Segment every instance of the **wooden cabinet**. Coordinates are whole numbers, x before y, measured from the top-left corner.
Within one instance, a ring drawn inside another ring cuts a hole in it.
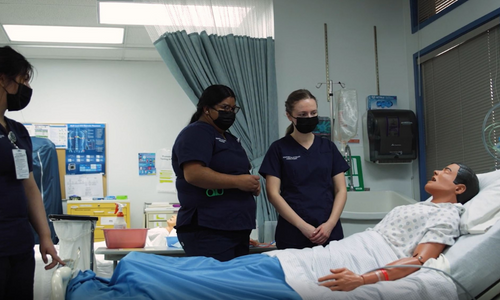
[[[116,218],[115,211],[115,203],[121,203],[123,206],[123,210],[124,218],[127,224],[127,228],[130,228],[130,202],[110,200],[112,201],[103,200],[93,201],[75,200],[77,201],[67,201],[67,214],[74,215],[81,215],[98,217],[94,234],[94,242],[104,241],[104,233],[102,229],[109,228],[113,228],[113,225]]]

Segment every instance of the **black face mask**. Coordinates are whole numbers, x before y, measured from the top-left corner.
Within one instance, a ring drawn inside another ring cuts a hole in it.
[[[314,116],[316,117],[296,118],[295,118],[297,121],[295,126],[296,128],[299,132],[304,134],[312,132],[315,129],[319,122],[318,116]]]
[[[7,109],[10,111],[18,111],[24,109],[29,103],[30,102],[33,90],[29,87],[23,84],[17,83],[18,85],[18,90],[16,94],[9,94],[6,90],[7,94]]]
[[[224,131],[225,131],[230,128],[233,124],[234,123],[236,114],[233,112],[221,110],[218,110],[218,118],[214,120],[213,121],[216,126],[220,129]]]

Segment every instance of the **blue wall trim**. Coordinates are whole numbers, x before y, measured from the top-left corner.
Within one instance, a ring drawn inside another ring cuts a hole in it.
[[[412,29],[412,33],[414,33],[430,24],[459,6],[469,0],[459,0],[445,9],[439,13],[431,17],[423,22],[419,24],[418,21],[418,8],[417,4],[418,0],[410,0],[411,18]]]
[[[418,58],[448,43],[453,40],[478,27],[496,18],[500,18],[500,8],[499,8],[471,23],[446,36],[417,52],[413,54],[414,74],[416,113],[418,123],[419,137],[418,153],[419,163],[420,201],[426,200],[429,196],[424,188],[427,181],[426,174],[426,160],[425,141],[426,141],[424,121],[424,109],[422,93],[422,85],[421,87],[422,78],[419,65],[418,64]]]

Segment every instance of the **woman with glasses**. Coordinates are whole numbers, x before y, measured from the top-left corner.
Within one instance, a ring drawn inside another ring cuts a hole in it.
[[[277,249],[294,248],[298,249],[320,245],[325,245],[334,240],[339,240],[343,238],[343,231],[340,221],[340,217],[346,201],[347,193],[344,173],[349,167],[333,142],[326,139],[315,136],[312,132],[318,124],[318,112],[316,99],[308,90],[298,90],[291,93],[285,103],[287,117],[292,123],[288,128],[285,136],[271,145],[263,161],[259,172],[266,180],[266,189],[269,200],[279,213],[275,236]]]
[[[34,271],[35,267],[33,226],[39,236],[40,240],[40,252],[44,262],[48,263],[47,254],[52,257],[52,261],[44,269],[50,269],[62,262],[58,256],[52,240],[41,195],[33,176],[32,149],[31,139],[25,127],[20,123],[6,117],[4,112],[21,110],[27,106],[30,101],[32,93],[29,83],[32,72],[32,66],[23,56],[10,47],[0,47],[0,299],[33,299]]]
[[[173,146],[172,157],[173,168],[177,177],[176,186],[181,207],[178,213],[176,229],[178,238],[187,256],[205,256],[224,261],[249,253],[249,238],[251,230],[255,228],[256,208],[254,197],[260,194],[259,176],[250,175],[250,163],[244,149],[237,138],[227,131],[235,121],[235,117],[240,108],[236,105],[235,94],[229,87],[222,85],[212,85],[204,90],[197,105],[197,110],[192,117],[189,125],[180,132]]]

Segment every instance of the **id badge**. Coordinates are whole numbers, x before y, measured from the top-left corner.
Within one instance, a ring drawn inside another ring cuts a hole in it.
[[[24,149],[13,149],[13,154],[17,179],[28,179],[29,177],[29,169],[27,159],[26,150]]]

